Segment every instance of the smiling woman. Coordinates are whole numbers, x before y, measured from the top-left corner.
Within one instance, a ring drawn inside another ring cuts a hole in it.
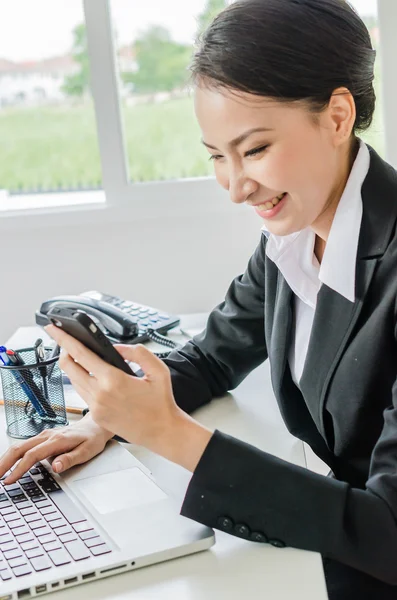
[[[357,14],[349,8],[343,12],[337,3],[308,4],[305,28],[300,23],[304,2],[282,2],[253,0],[245,10],[238,1],[221,14],[204,36],[191,66],[195,92],[195,109],[206,145],[215,163],[215,173],[220,184],[229,191],[233,202],[254,205],[259,216],[265,219],[266,227],[273,233],[280,235],[292,234],[309,226],[317,233],[316,256],[321,259],[332,220],[358,151],[358,134],[370,128],[375,110],[374,71],[376,52],[372,47],[369,33]],[[264,19],[260,28],[253,25],[259,19]],[[258,55],[262,57],[261,68],[256,63]],[[319,33],[319,20],[324,19]],[[336,46],[335,36],[341,39]]]

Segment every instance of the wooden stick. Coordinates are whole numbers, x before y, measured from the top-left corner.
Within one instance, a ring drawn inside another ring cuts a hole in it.
[[[66,412],[74,414],[78,414],[81,415],[83,411],[83,409],[82,408],[72,407],[66,406]],[[24,402],[20,402],[15,405],[20,406],[22,407],[26,404]],[[2,399],[0,399],[0,405],[4,405],[4,400]],[[14,403],[15,404],[15,401],[11,401]]]

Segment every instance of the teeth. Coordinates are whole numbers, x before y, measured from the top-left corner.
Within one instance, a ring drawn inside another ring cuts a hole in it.
[[[285,193],[282,194],[271,201],[269,201],[264,204],[255,207],[261,211],[265,211],[273,209],[282,199],[284,197]]]
[[[275,207],[274,206],[272,202],[267,202],[267,203],[260,205],[259,204],[256,208],[261,211],[265,211],[270,210]]]

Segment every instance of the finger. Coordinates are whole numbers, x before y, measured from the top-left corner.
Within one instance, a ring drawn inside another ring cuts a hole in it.
[[[76,465],[81,464],[87,461],[92,455],[92,451],[87,443],[85,441],[69,452],[64,453],[57,456],[53,459],[52,463],[52,467],[55,472],[59,473],[68,469]]]
[[[17,443],[9,448],[2,456],[0,460],[0,478],[19,460],[24,456],[26,452],[35,446],[41,443],[48,436],[47,432],[38,435],[23,442]],[[8,478],[3,481],[8,483]],[[8,476],[12,478],[12,475]]]
[[[108,370],[108,364],[97,355],[77,340],[59,328],[53,325],[47,325],[44,329],[60,346],[66,350],[68,354],[82,366],[88,373],[92,373],[96,376],[102,375],[107,368]]]
[[[86,404],[90,407],[93,401],[92,393],[86,390],[85,390],[78,385],[79,384],[74,383],[73,385],[74,389]]]
[[[15,482],[37,462],[59,453],[61,451],[59,438],[50,438],[26,451],[22,458],[9,477],[3,482],[7,484]]]
[[[67,352],[63,352],[60,361],[60,365],[63,371],[65,371],[74,387],[79,386],[80,392],[84,399],[86,395],[90,395],[95,390],[97,383],[95,378],[90,376],[85,369],[80,364],[76,363],[72,357]]]
[[[129,345],[116,344],[115,348],[125,359],[139,364],[144,372],[146,377],[154,380],[157,378],[164,377],[164,375],[169,375],[169,370],[163,361],[156,356],[147,348],[143,344]]]

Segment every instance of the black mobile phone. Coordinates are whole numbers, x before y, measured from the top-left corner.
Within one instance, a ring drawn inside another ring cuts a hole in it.
[[[64,307],[54,307],[47,315],[52,324],[62,329],[80,342],[110,364],[131,375],[135,374],[105,335],[91,317],[83,311]]]

